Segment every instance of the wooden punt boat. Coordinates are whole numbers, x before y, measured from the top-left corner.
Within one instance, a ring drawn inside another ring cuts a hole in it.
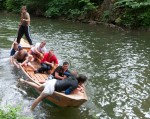
[[[57,106],[62,107],[77,107],[81,105],[88,100],[85,89],[85,86],[83,92],[76,91],[79,93],[72,93],[74,94],[67,95],[62,92],[56,92],[56,91],[52,94],[54,95],[49,96],[46,98],[46,102],[48,102]],[[28,67],[21,66],[21,68],[24,74],[33,82],[40,85],[41,82],[45,82],[48,77],[48,74],[44,74],[38,73],[34,74],[34,71]],[[27,41],[23,39],[22,38],[20,43],[23,49],[29,50],[31,47]],[[40,63],[35,61],[33,63],[32,61],[32,65],[36,68],[39,68],[40,67]],[[39,94],[42,92],[36,89],[34,90]]]

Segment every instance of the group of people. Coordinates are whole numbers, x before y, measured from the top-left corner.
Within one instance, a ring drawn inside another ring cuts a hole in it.
[[[19,26],[18,35],[16,42],[14,42],[10,53],[10,59],[11,63],[15,65],[16,67],[20,68],[20,65],[25,66],[31,67],[33,69],[34,73],[49,73],[49,71],[55,66],[53,65],[58,65],[58,60],[56,56],[55,55],[53,50],[48,50],[50,51],[46,52],[46,46],[45,48],[46,43],[44,40],[40,43],[36,43],[34,47],[33,44],[29,34],[30,16],[28,12],[27,11],[26,6],[22,6],[21,11],[21,18]],[[28,80],[20,79],[21,82],[26,83],[32,86],[37,89],[42,91],[42,92],[38,98],[34,101],[31,107],[31,109],[32,111],[41,100],[49,95],[51,95],[55,92],[53,91],[60,91],[58,92],[64,91],[65,94],[76,93],[76,91],[75,89],[81,93],[84,85],[83,84],[87,79],[87,77],[85,75],[79,74],[75,71],[69,71],[69,64],[68,62],[64,62],[62,66],[58,66],[54,71],[49,77],[46,81],[45,83],[38,85],[35,83]],[[28,52],[22,48],[20,44],[20,41],[21,37],[25,34],[26,37],[29,43],[32,47]],[[32,63],[34,60],[38,60],[40,62],[41,66],[40,68],[36,69],[32,64]]]

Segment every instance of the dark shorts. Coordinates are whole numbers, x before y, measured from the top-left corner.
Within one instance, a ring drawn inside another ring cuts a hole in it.
[[[24,62],[24,60],[17,59],[18,62],[20,63]]]

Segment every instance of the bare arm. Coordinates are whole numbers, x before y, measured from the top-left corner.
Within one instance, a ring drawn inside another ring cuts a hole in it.
[[[62,79],[63,81],[66,77],[67,78],[64,74],[63,78],[61,75],[60,77],[58,72],[55,72],[55,77],[58,79]]]
[[[53,67],[54,65],[54,63],[50,63],[46,61],[43,63],[45,63]]]
[[[31,107],[31,110],[35,110],[34,109],[42,100],[42,99],[46,97],[46,95],[43,95],[41,92],[41,95],[37,98],[35,99]]]
[[[13,64],[13,56],[10,56],[10,63]]]
[[[26,58],[26,59],[22,64],[21,62],[21,66],[25,65],[28,61],[28,58]]]
[[[17,63],[16,59],[13,58],[13,64],[18,68],[20,68],[18,63]]]
[[[43,56],[43,53],[39,52],[37,48],[35,46],[34,52],[39,55],[42,56]]]

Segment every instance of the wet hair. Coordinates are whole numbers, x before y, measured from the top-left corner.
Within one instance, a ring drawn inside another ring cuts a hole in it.
[[[85,75],[81,74],[80,73],[77,77],[78,82],[80,83],[84,83],[87,79],[87,77]]]
[[[63,65],[69,65],[69,63],[67,62],[63,62]]]

